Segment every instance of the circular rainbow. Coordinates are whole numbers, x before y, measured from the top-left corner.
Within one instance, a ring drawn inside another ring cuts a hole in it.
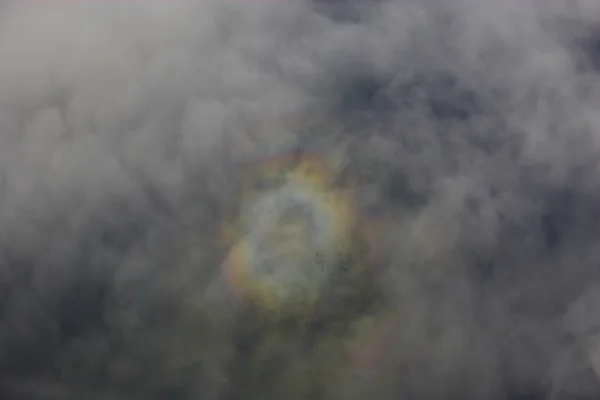
[[[352,194],[335,183],[335,170],[326,158],[310,156],[272,157],[258,164],[245,181],[237,227],[239,232],[237,242],[230,251],[225,267],[227,282],[237,297],[257,305],[263,309],[274,311],[292,307],[305,307],[314,304],[326,286],[329,279],[339,266],[344,254],[352,250],[354,232],[356,225],[356,210]]]

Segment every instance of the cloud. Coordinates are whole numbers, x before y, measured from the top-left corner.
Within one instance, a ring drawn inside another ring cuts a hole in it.
[[[402,317],[390,341],[380,340],[387,356],[367,368],[373,380],[340,380],[340,393],[387,398],[552,399],[597,398],[600,390],[593,371],[594,347],[589,326],[595,326],[598,191],[600,6],[593,0],[563,1],[386,0],[367,2],[325,1],[201,1],[3,3],[0,13],[0,371],[2,390],[43,398],[78,398],[92,392],[100,398],[219,398],[237,385],[235,367],[249,362],[233,349],[231,326],[237,323],[212,281],[226,250],[214,239],[236,190],[232,184],[240,165],[302,139],[300,127],[313,124],[328,127],[303,145],[344,151],[363,211],[385,227],[379,234],[385,254],[378,271],[386,301]],[[279,398],[299,393],[292,366],[280,368]],[[273,392],[268,383],[253,382],[245,398]],[[288,355],[288,359],[312,369],[317,361]],[[196,310],[182,319],[180,310]]]

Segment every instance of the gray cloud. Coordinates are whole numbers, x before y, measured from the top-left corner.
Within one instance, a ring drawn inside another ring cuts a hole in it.
[[[56,3],[47,5],[4,2],[0,14],[0,388],[15,398],[222,398],[238,384],[229,371],[244,358],[233,353],[228,306],[208,289],[225,252],[215,240],[227,204],[235,199],[234,177],[240,164],[306,139],[305,145],[343,151],[365,213],[386,220],[380,239],[386,258],[378,272],[387,301],[401,314],[401,326],[385,346],[386,359],[367,369],[376,378],[340,381],[341,397],[433,399],[596,399],[600,391],[594,372],[597,281],[599,197],[599,130],[600,7],[596,1],[439,1],[409,0],[361,2],[289,0],[285,2],[245,1]],[[328,128],[307,139],[297,133],[313,123]],[[269,392],[257,383],[249,398]],[[286,399],[298,388],[283,384]],[[181,309],[195,311],[181,323]]]

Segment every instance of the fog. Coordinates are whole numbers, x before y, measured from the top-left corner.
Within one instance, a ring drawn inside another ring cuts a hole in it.
[[[279,397],[257,382],[251,391],[241,391],[230,366],[245,363],[222,324],[231,314],[226,301],[208,295],[227,250],[216,238],[236,193],[233,183],[241,165],[296,143],[343,154],[363,213],[383,226],[376,238],[383,256],[377,271],[386,301],[399,316],[392,340],[384,342],[385,356],[360,371],[361,379],[330,380],[326,398],[421,399],[600,399],[599,291],[600,145],[600,3],[594,0],[451,0],[311,1],[240,0],[61,2],[8,2],[0,7],[0,388],[2,399],[242,399],[299,398],[296,385],[280,383]],[[309,139],[298,132],[314,124],[316,131]],[[275,369],[281,374],[295,365],[293,359]]]

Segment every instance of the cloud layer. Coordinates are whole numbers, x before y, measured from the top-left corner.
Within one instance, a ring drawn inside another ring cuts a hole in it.
[[[600,8],[594,0],[563,1],[387,0],[369,2],[273,0],[233,1],[204,0],[193,2],[4,2],[0,13],[0,386],[16,398],[97,398],[220,399],[230,386],[229,365],[238,362],[210,314],[229,315],[224,305],[205,294],[224,253],[214,239],[226,205],[236,195],[231,183],[239,164],[298,141],[298,128],[326,120],[309,145],[344,150],[364,212],[386,219],[386,263],[380,270],[387,298],[403,315],[402,327],[385,348],[391,359],[369,370],[379,377],[341,384],[340,393],[383,398],[438,399],[597,399],[600,387],[594,374],[596,311],[599,248],[600,152]],[[184,306],[199,314],[184,333],[176,316]]]

